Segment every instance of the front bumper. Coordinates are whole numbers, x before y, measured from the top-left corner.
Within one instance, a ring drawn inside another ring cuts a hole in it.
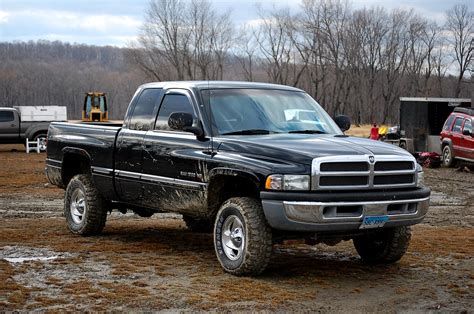
[[[360,228],[363,218],[367,216],[388,216],[389,220],[385,223],[384,227],[391,227],[416,224],[422,221],[428,210],[430,193],[430,188],[416,188],[416,189],[392,191],[388,190],[384,191],[306,193],[262,192],[261,196],[264,213],[268,222],[272,228],[288,231],[321,232],[327,231],[332,232],[356,230]]]

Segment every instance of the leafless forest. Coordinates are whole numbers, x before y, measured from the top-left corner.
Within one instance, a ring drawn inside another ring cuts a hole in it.
[[[144,13],[144,21],[137,40],[124,48],[91,46],[47,41],[8,43],[0,43],[0,106],[35,105],[67,105],[70,118],[79,118],[84,92],[97,89],[108,93],[111,117],[115,119],[121,118],[136,87],[141,83],[150,81],[215,79],[260,81],[297,86],[307,91],[331,114],[347,114],[357,123],[373,122],[396,123],[398,119],[398,97],[403,96],[448,97],[471,97],[474,89],[474,40],[474,11],[466,5],[454,5],[446,12],[444,25],[410,10],[401,9],[388,11],[381,7],[354,9],[350,2],[335,0],[303,0],[298,12],[283,8],[265,9],[255,6],[260,18],[240,27],[233,24],[232,12],[217,12],[207,0],[182,1],[178,0],[152,0]]]

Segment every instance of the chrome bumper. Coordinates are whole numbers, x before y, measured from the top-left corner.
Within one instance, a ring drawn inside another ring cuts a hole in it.
[[[268,222],[273,228],[282,230],[303,231],[333,231],[358,230],[364,217],[369,216],[388,216],[389,219],[384,226],[389,227],[404,225],[412,225],[421,222],[428,210],[429,206],[429,197],[416,199],[400,200],[334,202],[290,201],[266,200],[262,201],[264,212]]]
[[[301,222],[310,223],[355,222],[361,222],[364,216],[372,216],[387,215],[390,221],[412,219],[423,217],[427,213],[429,205],[429,198],[423,198],[425,199],[389,201],[361,202],[333,202],[329,203],[315,202],[290,202],[284,201],[283,206],[287,217],[292,220]]]

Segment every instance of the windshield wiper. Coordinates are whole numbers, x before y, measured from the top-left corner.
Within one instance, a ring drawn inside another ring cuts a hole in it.
[[[287,132],[289,133],[293,133],[310,134],[326,134],[326,132],[319,130],[314,130],[309,129],[305,130],[295,130]]]
[[[280,133],[278,132],[272,131],[264,129],[249,129],[247,130],[242,130],[224,133],[220,134],[223,135],[254,135],[265,134]]]

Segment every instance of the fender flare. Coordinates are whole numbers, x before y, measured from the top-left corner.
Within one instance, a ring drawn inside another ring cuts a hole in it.
[[[441,143],[441,151],[443,154],[443,150],[445,146],[449,146],[451,150],[451,153],[452,157],[455,157],[455,153],[454,153],[452,140],[449,138],[444,138]]]
[[[258,188],[260,188],[261,182],[260,178],[255,174],[251,172],[245,170],[225,167],[217,167],[209,171],[209,183],[211,183],[213,178],[217,176],[242,177],[240,178],[243,178],[248,179],[254,183]]]
[[[447,145],[449,145],[452,150],[453,145],[452,142],[453,141],[449,138],[444,138],[441,143],[441,148],[442,148]]]
[[[90,155],[86,150],[78,148],[72,147],[65,147],[61,150],[63,156],[62,160],[64,163],[64,157],[70,154],[80,155],[87,158],[89,161],[89,163],[92,159]]]
[[[61,176],[64,180],[65,174],[66,176],[64,164],[65,166],[65,160],[67,156],[76,155],[80,156],[88,160],[89,166],[93,166],[91,164],[92,159],[88,152],[86,150],[78,148],[70,147],[65,147],[61,150],[62,154],[62,161],[61,172]]]
[[[33,140],[33,138],[36,134],[43,133],[46,135],[48,134],[48,130],[49,124],[47,125],[43,125],[42,124],[38,125],[32,126],[27,129],[25,133],[25,138],[28,138],[29,140]]]

